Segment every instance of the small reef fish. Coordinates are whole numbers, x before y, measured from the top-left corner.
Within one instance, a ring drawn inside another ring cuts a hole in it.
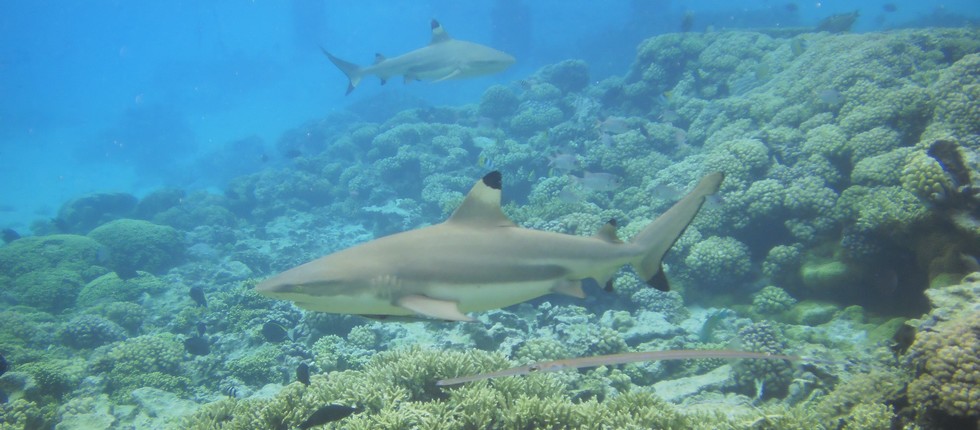
[[[614,134],[613,135],[625,133],[633,129],[629,124],[626,118],[611,116],[598,123],[597,126],[601,133],[606,134]]]
[[[619,176],[609,173],[599,173],[585,172],[581,178],[574,175],[568,175],[573,184],[587,191],[598,192],[612,191],[618,188],[622,185],[622,181]]]
[[[855,10],[854,12],[848,13],[835,14],[827,17],[819,22],[816,28],[817,33],[818,32],[843,33],[851,31],[854,24],[859,17],[859,11]]]
[[[667,351],[654,351],[634,352],[547,361],[487,373],[443,379],[436,382],[436,386],[448,386],[488,379],[510,376],[516,376],[539,372],[551,372],[591,367],[606,366],[639,362],[673,360],[696,359],[756,359],[796,361],[803,360],[820,361],[794,355],[785,355],[729,350],[671,350]]]
[[[324,424],[341,420],[353,414],[364,410],[358,407],[351,407],[342,405],[330,404],[320,408],[308,417],[299,427],[302,430],[306,430]]]
[[[256,285],[257,293],[271,298],[294,301],[298,307],[313,311],[365,315],[419,315],[442,320],[474,321],[463,313],[508,307],[552,292],[583,298],[582,280],[590,278],[606,286],[623,265],[630,264],[638,275],[654,288],[670,290],[661,266],[662,258],[695,217],[708,196],[718,191],[725,176],[719,172],[708,174],[684,197],[627,242],[617,239],[615,223],[607,223],[592,238],[520,228],[501,211],[502,174],[494,170],[477,181],[454,213],[443,223],[380,238],[336,252],[288,270]]]
[[[282,325],[270,321],[263,324],[261,331],[264,338],[268,341],[274,343],[278,343],[288,339],[288,332]]]
[[[485,155],[486,154],[481,153],[478,158],[477,164],[480,168],[492,170],[495,169],[495,164],[493,160]]]
[[[305,363],[301,363],[297,366],[296,373],[296,377],[299,382],[306,386],[310,386],[310,373],[309,366]]]
[[[185,350],[192,355],[204,356],[210,354],[210,346],[208,340],[202,336],[193,336],[188,338],[184,342]]]
[[[21,236],[18,232],[13,229],[9,228],[5,228],[0,232],[0,236],[2,236],[3,243],[10,243],[16,240],[21,238]]]
[[[189,294],[193,301],[199,306],[207,308],[207,301],[203,289],[203,287],[199,286],[190,287]]]
[[[196,325],[196,329],[198,333],[199,336],[203,336],[206,332],[206,327],[205,323],[199,321]]]
[[[835,106],[840,105],[843,101],[843,95],[838,91],[834,89],[824,89],[817,92],[817,96],[820,101],[824,104],[831,106]]]
[[[550,156],[548,166],[556,170],[567,173],[579,169],[579,160],[577,155],[568,153],[558,153]]]
[[[516,62],[515,58],[507,53],[476,43],[453,39],[436,20],[431,20],[431,40],[428,45],[393,58],[386,58],[380,54],[376,54],[374,65],[362,67],[338,58],[321,48],[328,59],[348,77],[349,83],[346,94],[350,94],[365,76],[374,75],[380,78],[383,86],[390,77],[401,75],[406,83],[417,80],[426,80],[441,81],[467,78],[501,72]]]

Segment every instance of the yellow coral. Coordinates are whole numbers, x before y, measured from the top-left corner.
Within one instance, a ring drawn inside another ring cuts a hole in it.
[[[904,189],[924,200],[932,202],[940,202],[946,198],[948,190],[952,190],[952,184],[939,162],[923,151],[916,151],[908,156],[902,171],[901,182]]]

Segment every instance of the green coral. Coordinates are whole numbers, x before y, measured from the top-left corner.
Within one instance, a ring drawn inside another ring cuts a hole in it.
[[[229,360],[226,364],[227,369],[231,374],[247,384],[254,385],[262,385],[271,381],[277,380],[280,373],[278,369],[282,354],[277,345],[268,344],[251,351],[240,357]]]
[[[857,162],[851,172],[851,182],[856,185],[875,186],[892,186],[901,184],[903,174],[903,170],[906,160],[913,150],[912,148],[905,147],[895,149],[885,153],[864,158]]]
[[[60,268],[65,270],[83,273],[93,265],[99,264],[102,246],[98,242],[84,236],[59,235],[24,237],[0,248],[0,274],[11,277],[16,277],[30,272],[52,268]]]
[[[806,134],[806,139],[802,147],[803,153],[809,155],[819,155],[831,160],[840,160],[850,155],[847,136],[841,128],[835,125],[829,124],[825,124],[809,130]]]
[[[880,405],[893,401],[900,395],[907,377],[895,369],[881,368],[851,376],[837,384],[833,390],[819,400],[813,408],[816,413],[824,422],[831,423],[840,420],[848,422],[854,429],[861,421],[882,415]],[[863,411],[869,415],[864,417],[858,412]]]
[[[48,311],[57,313],[75,305],[75,300],[84,285],[84,279],[77,272],[65,269],[56,268],[54,269],[40,270],[19,276],[13,283],[11,290],[12,295],[24,304]]]
[[[699,288],[712,289],[721,289],[745,277],[750,273],[751,263],[748,246],[734,238],[730,237],[711,236],[694,245],[685,259],[685,273],[696,282]]]
[[[705,168],[709,171],[720,171],[725,173],[727,186],[743,186],[747,184],[755,177],[764,172],[770,163],[770,156],[769,151],[765,144],[755,139],[735,139],[723,143],[711,150],[705,161]]]
[[[545,131],[550,127],[554,126],[562,122],[564,115],[562,111],[556,107],[538,102],[527,104],[516,114],[510,119],[509,126],[509,130],[516,135],[523,136],[528,136],[536,133]]]
[[[908,387],[909,400],[917,409],[922,419],[940,413],[955,417],[967,418],[974,420],[980,419],[980,392],[977,388],[980,384],[980,310],[964,313],[950,321],[941,323],[933,329],[919,332],[909,351],[910,360],[917,370],[915,377]]]
[[[162,272],[174,266],[183,260],[185,248],[182,235],[172,227],[159,225],[140,220],[120,219],[103,225],[90,232],[88,236],[105,246],[109,253],[109,267],[116,271],[128,275],[141,271],[155,273]]]
[[[851,155],[851,162],[856,163],[866,158],[884,154],[894,150],[902,146],[902,135],[889,127],[879,126],[867,131],[856,134],[847,142],[848,151]]]
[[[542,337],[528,340],[518,348],[514,359],[520,363],[533,363],[543,361],[549,361],[567,358],[569,354],[568,350],[562,342],[556,339],[549,337]]]
[[[932,88],[936,95],[936,105],[933,120],[942,123],[959,137],[980,134],[980,76],[980,54],[972,53],[961,58],[951,66],[940,73],[939,78]]]
[[[733,376],[736,387],[742,392],[762,398],[780,397],[785,393],[793,376],[793,366],[787,362],[776,360],[741,360],[733,365]],[[784,334],[777,326],[767,321],[761,321],[750,325],[740,330],[738,334],[743,349],[747,351],[763,352],[773,354],[785,354],[787,346]]]
[[[797,301],[783,289],[773,286],[767,286],[753,295],[752,306],[753,311],[759,314],[768,315],[774,315],[790,309]]]
[[[893,237],[900,233],[906,232],[915,224],[922,221],[928,216],[929,212],[922,202],[912,194],[900,187],[872,187],[853,186],[843,191],[838,201],[836,211],[840,214],[841,218],[847,220],[861,231],[869,231],[885,233]]]
[[[493,85],[485,90],[480,100],[478,110],[480,115],[496,120],[500,119],[513,114],[517,109],[520,102],[517,96],[511,89],[506,86],[500,85]]]
[[[75,388],[85,375],[85,369],[84,362],[76,359],[66,360],[45,360],[19,365],[16,370],[30,374],[36,386],[36,390],[31,390],[29,397],[33,400],[39,400],[47,398],[60,399]]]
[[[189,381],[181,375],[181,362],[184,355],[184,349],[182,343],[174,334],[167,333],[139,336],[116,343],[93,359],[92,367],[94,371],[106,373],[109,390],[116,399],[126,399],[132,389],[148,386],[170,391],[179,391],[187,388]]]
[[[928,202],[942,202],[946,199],[953,188],[953,184],[941,165],[936,159],[930,156],[924,151],[917,151],[912,153],[906,158],[904,166],[901,171],[901,182],[902,188]]]

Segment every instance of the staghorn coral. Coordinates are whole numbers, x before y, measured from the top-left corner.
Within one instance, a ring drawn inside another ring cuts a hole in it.
[[[910,349],[908,359],[915,368],[915,376],[908,387],[909,399],[916,407],[921,419],[928,419],[943,415],[974,420],[980,419],[980,367],[980,311],[965,311],[950,321],[939,323],[933,330],[919,331]]]

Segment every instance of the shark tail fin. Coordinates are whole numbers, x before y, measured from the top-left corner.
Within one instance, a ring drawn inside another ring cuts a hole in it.
[[[346,93],[348,95],[354,90],[361,80],[362,76],[360,66],[346,61],[336,57],[331,54],[323,48],[321,46],[321,50],[330,61],[348,77],[349,83]]]
[[[662,270],[662,260],[664,256],[686,229],[700,209],[707,196],[714,194],[718,191],[724,178],[723,172],[715,172],[707,175],[699,181],[695,188],[663,214],[638,233],[631,242],[647,250],[631,263],[635,272],[652,287],[662,291],[669,291],[669,286]]]

